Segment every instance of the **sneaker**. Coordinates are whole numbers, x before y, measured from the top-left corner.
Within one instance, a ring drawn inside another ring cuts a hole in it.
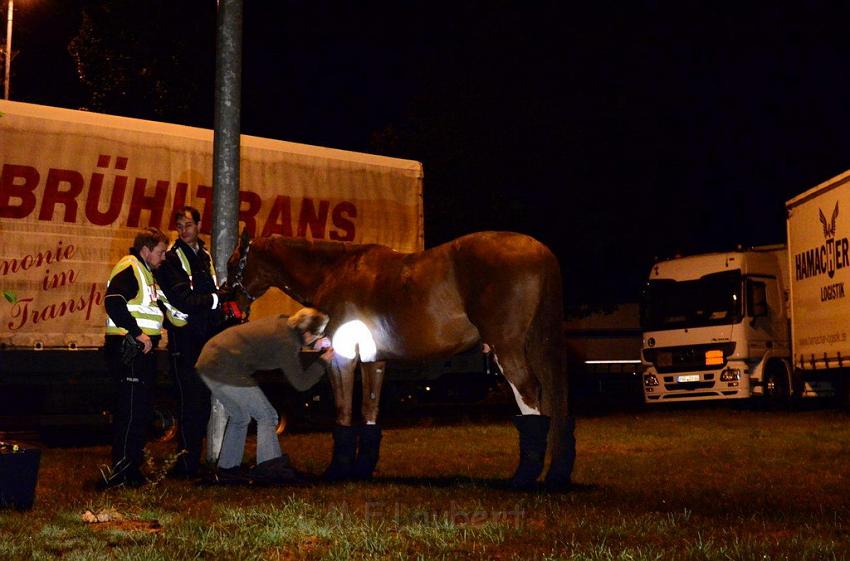
[[[215,484],[246,485],[251,483],[251,479],[239,465],[231,468],[218,468],[212,475],[212,479],[211,483]]]
[[[166,476],[171,479],[182,480],[195,480],[204,478],[210,476],[215,472],[204,465],[193,469],[184,467],[178,463],[167,472]]]
[[[280,457],[260,463],[250,470],[250,477],[253,483],[260,485],[303,485],[308,483],[307,478],[290,464],[288,456],[284,455]]]

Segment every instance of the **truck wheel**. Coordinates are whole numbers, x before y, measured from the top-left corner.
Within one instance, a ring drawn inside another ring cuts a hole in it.
[[[286,428],[288,420],[285,412],[278,411],[278,422],[276,428],[276,434],[279,435],[283,434]]]
[[[765,374],[764,385],[764,400],[769,409],[782,409],[788,406],[790,398],[788,379],[784,368],[774,367],[770,367]]]
[[[153,421],[151,424],[151,439],[158,442],[170,442],[175,438],[178,428],[178,422],[175,416],[169,411],[155,409],[153,415]]]

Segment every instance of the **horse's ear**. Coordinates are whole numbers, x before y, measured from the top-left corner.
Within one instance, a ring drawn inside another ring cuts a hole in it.
[[[250,244],[251,236],[246,226],[243,230],[240,239],[240,247],[242,248],[246,247]]]

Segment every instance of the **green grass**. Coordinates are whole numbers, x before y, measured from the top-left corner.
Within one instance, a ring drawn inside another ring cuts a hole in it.
[[[516,434],[508,422],[501,423],[386,430],[377,480],[372,483],[321,484],[302,488],[238,488],[202,487],[168,479],[142,489],[97,493],[93,488],[98,465],[107,463],[108,448],[44,449],[35,507],[31,512],[0,511],[0,559],[145,560],[168,559],[341,559],[750,560],[807,560],[850,559],[850,415],[835,411],[761,412],[724,407],[683,410],[654,409],[642,412],[578,418],[578,460],[574,476],[581,488],[559,495],[515,493],[496,484],[511,473],[516,461]],[[331,440],[327,433],[285,435],[282,444],[300,468],[319,474],[330,456]],[[140,527],[100,529],[79,520],[83,511],[113,508]],[[166,458],[172,451],[170,444],[151,446],[155,458]],[[157,521],[159,531],[146,531],[144,524]]]

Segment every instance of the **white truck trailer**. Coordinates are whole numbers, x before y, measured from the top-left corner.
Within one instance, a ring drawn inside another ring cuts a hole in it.
[[[850,405],[850,298],[847,292],[850,285],[850,170],[799,195],[786,203],[788,252],[790,279],[790,308],[794,371],[801,381],[797,384],[805,395],[836,395],[845,406]]]
[[[10,422],[28,424],[35,415],[43,422],[86,422],[85,416],[103,415],[104,393],[109,388],[99,350],[103,343],[105,318],[102,302],[107,277],[114,263],[126,253],[138,228],[154,225],[173,236],[173,211],[188,203],[202,211],[202,234],[210,234],[212,206],[212,130],[0,100],[0,326],[0,427]],[[247,227],[255,237],[275,233],[305,238],[384,244],[404,253],[423,249],[423,169],[419,162],[247,136],[241,136],[240,230]],[[253,316],[292,311],[296,305],[279,291],[270,291],[253,310]]]
[[[787,202],[787,245],[771,246],[728,252],[689,256],[662,261],[653,265],[645,287],[641,315],[643,333],[642,352],[645,403],[762,397],[782,403],[792,397],[838,397],[847,402],[850,359],[850,303],[844,291],[850,270],[849,226],[842,226],[840,208],[850,208],[850,171],[817,186]]]

